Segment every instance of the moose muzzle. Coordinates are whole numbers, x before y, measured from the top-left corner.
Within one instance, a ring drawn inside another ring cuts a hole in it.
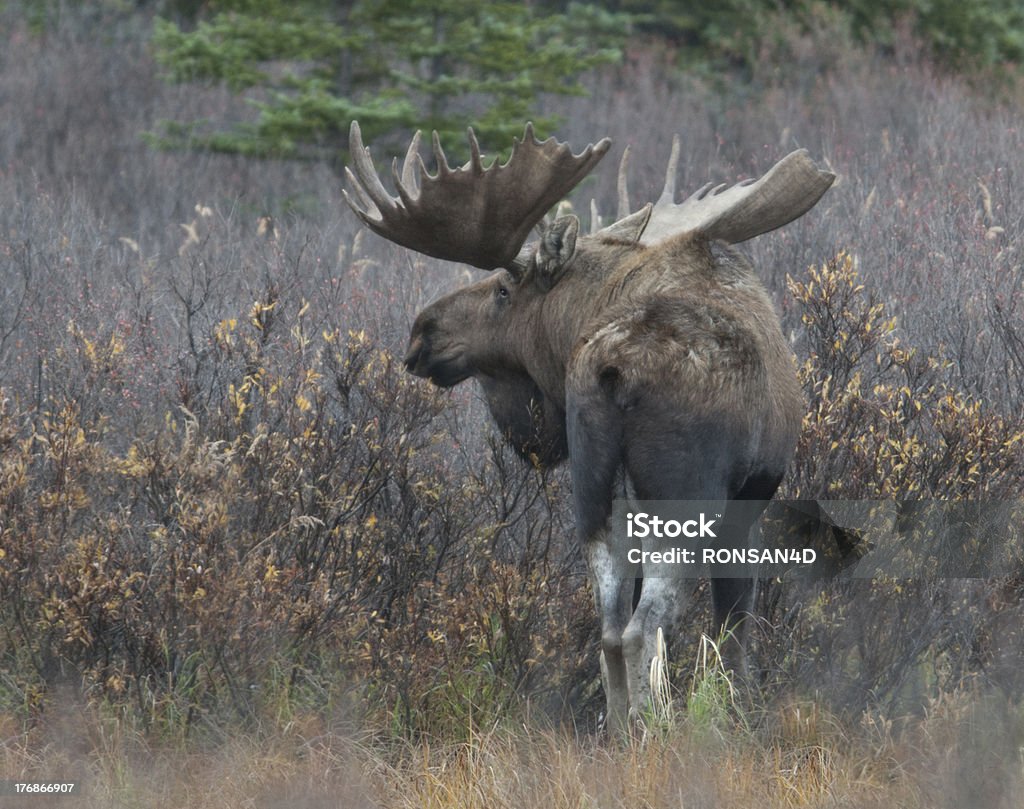
[[[415,336],[410,342],[404,361],[406,369],[411,373],[418,376],[427,376],[423,369],[419,367],[422,356],[424,352],[425,344],[424,340],[422,336]]]

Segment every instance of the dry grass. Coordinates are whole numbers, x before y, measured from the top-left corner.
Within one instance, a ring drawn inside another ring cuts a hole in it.
[[[326,719],[324,711],[302,711],[267,719],[251,729],[209,729],[203,738],[156,741],[152,732],[142,732],[129,714],[71,697],[54,697],[49,711],[27,726],[10,715],[0,717],[0,779],[77,781],[82,809],[133,807],[322,807],[410,809],[668,809],[857,807],[1013,809],[1024,792],[1023,713],[1020,707],[971,687],[931,700],[921,715],[895,721],[865,712],[857,723],[839,718],[814,701],[781,700],[768,710],[743,708],[711,642],[706,639],[686,694],[673,693],[664,681],[657,715],[648,719],[648,730],[626,744],[527,721],[476,726],[471,713],[459,733],[402,742],[374,720]],[[0,798],[0,807],[66,805],[69,800]]]
[[[6,721],[0,751],[0,777],[23,779],[75,779],[81,783],[82,798],[60,804],[81,807],[277,807],[392,807],[396,809],[534,809],[698,807],[959,807],[970,796],[976,809],[999,809],[1017,806],[1024,779],[1006,723],[990,723],[994,710],[986,701],[966,692],[934,704],[926,717],[906,722],[897,735],[890,724],[867,720],[851,729],[811,703],[790,703],[762,714],[749,724],[735,720],[719,725],[714,739],[679,716],[672,732],[628,747],[533,727],[468,728],[464,743],[425,740],[415,744],[380,741],[310,715],[282,724],[188,746],[151,742],[101,711],[72,702],[26,731]],[[46,806],[46,798],[23,802],[8,797],[0,806]],[[990,728],[982,739],[979,721]]]

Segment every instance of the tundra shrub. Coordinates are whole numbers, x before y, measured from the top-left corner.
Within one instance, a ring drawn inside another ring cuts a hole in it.
[[[998,405],[963,392],[951,383],[949,358],[928,354],[901,332],[898,319],[860,282],[852,254],[842,253],[819,268],[809,268],[806,282],[789,278],[789,290],[801,308],[806,358],[799,372],[809,404],[794,471],[786,485],[793,496],[826,496],[831,499],[947,499],[1015,496],[1024,473],[1024,424],[1019,414],[1002,413]]]
[[[4,392],[0,411],[0,609],[7,631],[0,640],[5,707],[31,712],[45,704],[45,691],[62,680],[81,683],[91,697],[127,707],[144,720],[181,732],[201,718],[256,718],[270,707],[305,699],[325,708],[344,693],[366,710],[389,709],[402,732],[447,729],[464,714],[503,716],[518,696],[537,696],[549,707],[590,696],[571,693],[589,659],[587,626],[572,618],[585,599],[576,558],[563,547],[560,480],[519,464],[498,443],[463,448],[452,435],[457,416],[446,395],[406,374],[399,358],[352,324],[360,320],[358,261],[323,283],[298,280],[294,267],[308,259],[278,243],[267,248],[228,242],[220,226],[197,223],[183,244],[169,282],[181,332],[168,338],[128,317],[105,317],[98,301],[95,316],[38,324],[41,373],[17,378],[35,391]],[[210,268],[239,255],[262,264],[261,280],[248,287],[251,303],[233,309]]]
[[[801,350],[807,356],[799,371],[809,405],[794,465],[782,496],[903,501],[1018,498],[1024,473],[1024,421],[1020,413],[1001,412],[998,402],[983,401],[956,388],[949,358],[922,350],[900,328],[899,318],[861,282],[852,253],[842,253],[799,278],[789,278],[789,290],[802,312]],[[826,694],[836,707],[858,712],[871,705],[898,712],[920,706],[926,698],[975,680],[1017,693],[1023,684],[1017,673],[1023,648],[1017,627],[1022,617],[1021,577],[1009,569],[994,581],[971,579],[840,579],[830,582],[766,581],[761,594],[765,617],[764,664],[773,691]],[[902,541],[914,542],[911,532]]]

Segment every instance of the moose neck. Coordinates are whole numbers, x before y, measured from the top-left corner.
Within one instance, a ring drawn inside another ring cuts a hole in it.
[[[582,243],[563,277],[550,291],[533,301],[526,321],[530,327],[521,331],[522,339],[518,359],[524,372],[532,378],[542,393],[564,411],[565,405],[565,382],[567,368],[574,348],[587,326],[621,291],[618,276],[623,265],[620,259],[643,250],[636,245],[602,241],[589,244],[589,238]],[[609,251],[623,254],[615,257],[609,256]]]

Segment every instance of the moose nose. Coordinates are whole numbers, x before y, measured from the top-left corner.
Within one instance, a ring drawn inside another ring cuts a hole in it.
[[[404,359],[404,363],[407,370],[414,373],[424,348],[424,342],[422,338],[418,336],[411,341],[406,355]]]

